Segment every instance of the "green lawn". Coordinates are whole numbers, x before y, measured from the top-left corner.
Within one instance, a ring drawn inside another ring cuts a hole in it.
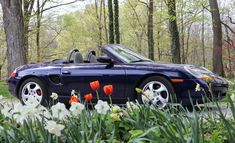
[[[8,90],[7,83],[4,81],[0,80],[0,95],[4,96],[5,97],[10,97],[11,94],[10,94]]]

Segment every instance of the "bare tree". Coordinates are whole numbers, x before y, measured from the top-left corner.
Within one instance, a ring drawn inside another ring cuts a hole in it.
[[[149,50],[148,54],[149,52],[148,57],[152,60],[154,60],[154,46],[153,31],[153,11],[154,11],[153,7],[154,3],[153,5],[153,0],[149,0],[148,11],[148,24],[147,29],[148,45],[148,50]]]
[[[175,0],[167,0],[166,4],[167,4],[168,9],[169,21],[169,29],[171,37],[171,46],[172,58],[172,62],[175,63],[181,63],[180,48],[179,35],[177,23],[176,8],[176,4]]]
[[[114,42],[114,30],[113,15],[113,7],[112,0],[108,0],[108,6],[109,20],[109,43],[113,44]]]
[[[12,72],[17,67],[21,65],[26,64],[26,56],[24,46],[25,41],[24,37],[25,37],[24,29],[24,25],[23,14],[21,6],[22,6],[21,0],[0,0],[3,12],[3,16],[4,28],[6,35],[7,46],[8,48],[7,52],[8,70],[8,74]]]
[[[218,5],[217,0],[209,0],[211,14],[212,16],[213,36],[213,72],[221,76],[224,76],[223,64],[222,57],[222,33],[221,22],[219,9]]]
[[[118,0],[114,0],[114,19],[115,33],[115,40],[117,44],[120,44],[120,38],[119,23],[119,4]]]

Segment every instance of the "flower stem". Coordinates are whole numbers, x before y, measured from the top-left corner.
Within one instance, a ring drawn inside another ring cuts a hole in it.
[[[101,130],[102,120],[100,115],[99,118],[100,116],[99,121],[99,138],[101,138]]]
[[[96,92],[97,98],[99,101],[99,95],[97,89]]]
[[[112,102],[111,95],[109,95],[110,104],[112,105]]]

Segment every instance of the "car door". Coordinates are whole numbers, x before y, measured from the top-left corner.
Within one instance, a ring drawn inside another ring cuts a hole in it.
[[[100,88],[98,92],[101,100],[109,100],[108,96],[104,94],[103,90],[103,86],[108,84],[112,84],[113,86],[113,90],[112,99],[115,99],[114,102],[119,103],[124,97],[125,99],[125,87],[123,83],[124,83],[126,79],[125,72],[124,68],[119,64],[109,65],[105,63],[81,63],[79,64],[72,64],[65,66],[61,69],[62,85],[63,90],[62,93],[64,96],[64,98],[69,98],[70,94],[73,89],[80,93],[82,99],[84,95],[89,93],[93,93],[93,96],[95,100],[96,98],[96,94],[90,87],[90,82],[97,80],[100,82]]]

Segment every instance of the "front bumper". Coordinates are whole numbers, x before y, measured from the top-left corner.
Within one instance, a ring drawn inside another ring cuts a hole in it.
[[[210,83],[208,83],[201,79],[197,79],[189,80],[187,82],[188,86],[190,83],[191,87],[187,89],[186,89],[182,92],[179,93],[181,94],[177,94],[177,96],[178,102],[183,104],[184,105],[189,105],[198,103],[201,104],[207,102],[215,101],[223,99],[225,97],[228,90],[228,82],[224,79],[220,77],[214,77],[214,80]],[[199,84],[201,88],[200,92],[195,90],[197,84]]]

